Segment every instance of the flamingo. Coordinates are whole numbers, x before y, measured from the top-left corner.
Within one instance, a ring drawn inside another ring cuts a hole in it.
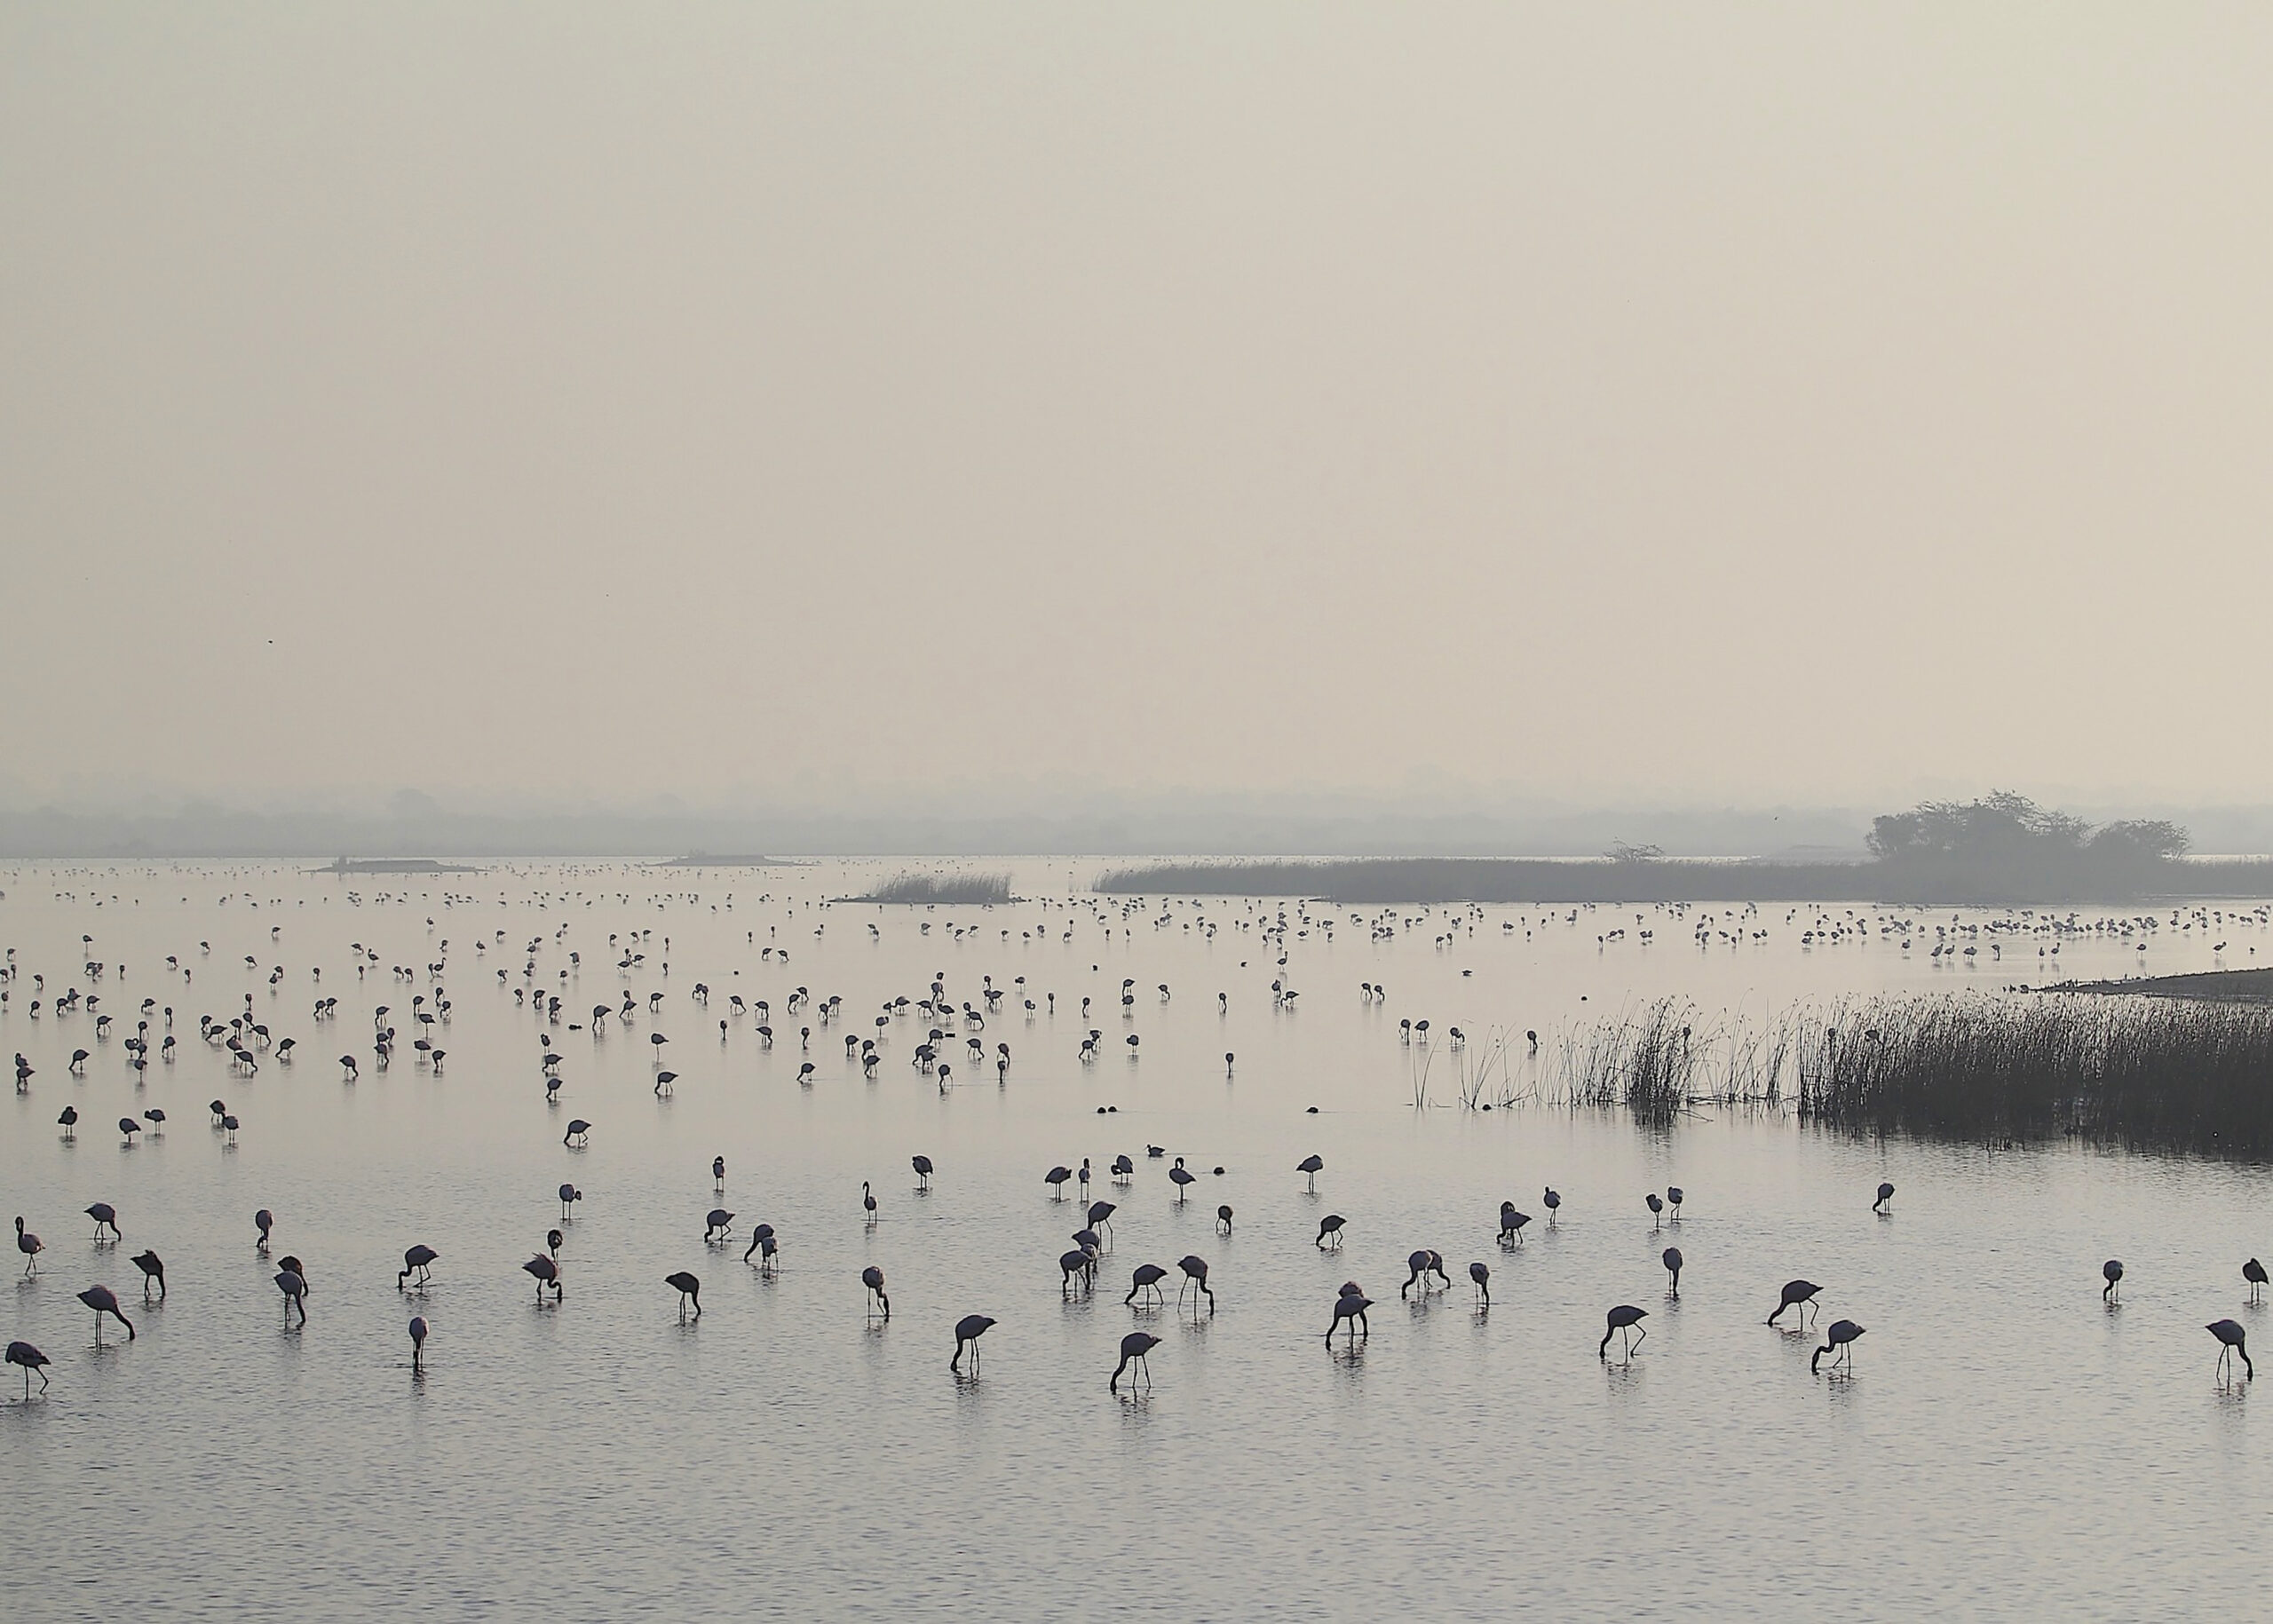
[[[1677,1247],[1667,1247],[1661,1255],[1661,1261],[1669,1276],[1668,1295],[1677,1300],[1679,1294],[1679,1279],[1683,1262],[1683,1255]]]
[[[94,1239],[99,1242],[103,1240],[103,1231],[107,1226],[111,1232],[111,1239],[115,1241],[123,1238],[117,1225],[115,1208],[109,1203],[99,1201],[90,1205],[85,1210],[86,1214],[95,1221]]]
[[[1834,1373],[1843,1365],[1851,1374],[1852,1367],[1852,1348],[1856,1340],[1864,1334],[1866,1328],[1849,1319],[1841,1319],[1833,1322],[1826,1333],[1827,1342],[1817,1349],[1810,1363],[1811,1374],[1816,1373],[1822,1357],[1836,1351],[1833,1365]]]
[[[932,1161],[928,1155],[917,1154],[911,1158],[912,1167],[919,1180],[919,1190],[929,1191],[930,1180],[935,1169]]]
[[[1612,1336],[1624,1334],[1626,1339],[1623,1344],[1625,1356],[1629,1361],[1634,1346],[1647,1335],[1646,1328],[1639,1327],[1639,1321],[1647,1316],[1647,1311],[1630,1304],[1615,1306],[1606,1315],[1606,1332],[1598,1349],[1598,1358],[1606,1359],[1606,1345]],[[1637,1339],[1632,1333],[1640,1329],[1640,1335]]]
[[[687,1307],[692,1302],[696,1319],[701,1315],[699,1295],[701,1283],[698,1277],[689,1271],[675,1271],[665,1278],[665,1283],[677,1290],[680,1294],[679,1318],[681,1324],[687,1321]]]
[[[1469,1266],[1469,1272],[1477,1292],[1480,1306],[1486,1307],[1490,1306],[1489,1280],[1490,1271],[1487,1265],[1481,1262],[1472,1262]]]
[[[409,1276],[415,1271],[418,1277],[418,1284],[423,1287],[429,1283],[429,1267],[440,1256],[433,1248],[424,1244],[417,1244],[406,1250],[404,1256],[405,1268],[398,1273],[398,1290],[402,1290]]]
[[[548,1286],[554,1291],[557,1304],[564,1294],[558,1266],[555,1259],[540,1252],[520,1266],[535,1279],[537,1302],[542,1306],[544,1291]]]
[[[1543,1192],[1542,1201],[1549,1215],[1548,1222],[1550,1228],[1556,1226],[1562,1200],[1560,1194],[1551,1187],[1546,1187]]]
[[[754,1227],[749,1245],[745,1253],[743,1260],[747,1264],[752,1254],[762,1253],[764,1260],[771,1261],[775,1233],[773,1226],[765,1223],[760,1223]]]
[[[867,1217],[867,1222],[872,1225],[875,1223],[878,1208],[878,1203],[873,1193],[869,1182],[864,1180],[862,1203]]]
[[[1873,1212],[1883,1215],[1888,1211],[1896,1189],[1891,1182],[1881,1182],[1878,1186],[1875,1201],[1873,1206]]]
[[[36,1370],[39,1374],[44,1392],[50,1384],[44,1367],[50,1362],[47,1357],[33,1344],[21,1341],[11,1341],[5,1348],[4,1362],[24,1370],[25,1397],[28,1400],[30,1378]]]
[[[1121,1344],[1121,1359],[1109,1382],[1109,1391],[1117,1393],[1117,1385],[1121,1374],[1132,1362],[1137,1366],[1146,1385],[1150,1385],[1149,1367],[1145,1359],[1149,1352],[1159,1345],[1162,1339],[1156,1335],[1142,1331],[1133,1331],[1123,1336]]]
[[[144,1294],[146,1303],[153,1280],[157,1285],[162,1302],[167,1294],[163,1263],[154,1250],[146,1250],[131,1259],[145,1277]]]
[[[2232,1319],[2222,1319],[2205,1327],[2223,1346],[2219,1365],[2222,1379],[2229,1379],[2231,1359],[2238,1353],[2248,1378],[2253,1382],[2253,1366],[2246,1351],[2245,1327]],[[12,1362],[14,1357],[12,1346],[9,1357]]]
[[[2124,1276],[2124,1267],[2119,1260],[2111,1259],[2103,1265],[2103,1273],[2105,1283],[2103,1295],[2104,1302],[2112,1303],[2112,1295]]]
[[[957,1370],[965,1345],[970,1346],[973,1361],[973,1374],[977,1374],[979,1362],[978,1340],[998,1323],[994,1318],[972,1313],[956,1322],[954,1352],[950,1364],[950,1370]]]
[[[1166,1277],[1168,1271],[1160,1265],[1145,1264],[1137,1266],[1132,1272],[1132,1287],[1124,1300],[1124,1304],[1133,1304],[1133,1299],[1139,1291],[1150,1289],[1156,1303],[1160,1300],[1158,1282]]]
[[[1316,1245],[1321,1249],[1326,1249],[1327,1240],[1331,1236],[1335,1250],[1342,1245],[1342,1233],[1345,1222],[1343,1217],[1337,1214],[1328,1214],[1321,1221]]]
[[[1434,1271],[1448,1288],[1449,1278],[1444,1270],[1441,1255],[1431,1249],[1420,1249],[1410,1254],[1408,1259],[1409,1277],[1399,1290],[1401,1299],[1406,1297],[1412,1284],[1423,1281],[1426,1275]],[[1424,1297],[1428,1294],[1424,1282]]]
[[[1186,1278],[1186,1286],[1180,1288],[1179,1300],[1181,1303],[1185,1288],[1196,1288],[1197,1293],[1205,1295],[1211,1312],[1216,1305],[1208,1278],[1208,1264],[1196,1255],[1188,1255],[1179,1260],[1178,1267]]]
[[[889,1298],[885,1292],[885,1277],[881,1268],[871,1265],[862,1270],[861,1279],[877,1304],[881,1304],[882,1317],[888,1321],[891,1316]]]
[[[273,1279],[284,1298],[286,1317],[289,1323],[291,1313],[297,1307],[301,1326],[306,1323],[305,1302],[307,1287],[305,1277],[290,1268],[281,1268]]]
[[[15,1219],[18,1248],[27,1260],[24,1275],[28,1278],[37,1273],[36,1256],[44,1248],[44,1244],[39,1236],[27,1230],[24,1218],[19,1215]]]
[[[1361,1333],[1370,1337],[1365,1311],[1373,1304],[1372,1300],[1364,1296],[1361,1292],[1346,1286],[1338,1296],[1333,1311],[1333,1320],[1325,1339],[1329,1348],[1334,1332],[1347,1324],[1348,1329],[1347,1340],[1352,1343]]]
[[[117,1298],[109,1287],[97,1284],[77,1293],[78,1299],[94,1311],[96,1319],[96,1347],[102,1348],[102,1323],[104,1315],[108,1314],[117,1319],[126,1328],[131,1341],[136,1338],[136,1328],[122,1310]]]
[[[1216,1226],[1219,1232],[1228,1235],[1232,1232],[1234,1211],[1230,1204],[1223,1204],[1218,1207],[1216,1216]]]
[[[1184,1159],[1180,1156],[1176,1159],[1168,1173],[1168,1177],[1177,1187],[1179,1205],[1184,1200],[1188,1186],[1196,1181],[1196,1176],[1184,1168]]]
[[[571,1221],[573,1203],[583,1200],[582,1193],[579,1188],[569,1183],[563,1183],[558,1189],[558,1198],[561,1205],[563,1223]]]
[[[1085,1246],[1063,1253],[1058,1260],[1061,1267],[1061,1296],[1069,1293],[1073,1280],[1077,1275],[1083,1279],[1085,1289],[1092,1280],[1097,1255],[1093,1248]]]
[[[2261,1301],[2262,1288],[2268,1280],[2268,1273],[2263,1264],[2256,1257],[2251,1257],[2242,1267],[2242,1274],[2250,1286],[2250,1302],[2254,1303]]]
[[[429,1327],[426,1319],[422,1316],[415,1316],[408,1323],[408,1334],[413,1344],[413,1372],[423,1371],[423,1348],[428,1334]]]
[[[1808,1315],[1816,1306],[1812,1300],[1822,1287],[1802,1279],[1795,1279],[1786,1283],[1782,1289],[1778,1307],[1768,1319],[1767,1325],[1775,1326],[1783,1312],[1795,1306],[1802,1307],[1803,1325]]]
[[[1296,1165],[1295,1170],[1304,1173],[1307,1176],[1306,1192],[1315,1193],[1315,1181],[1317,1174],[1324,1169],[1326,1164],[1321,1156],[1314,1153],[1306,1157]]]
[[[725,1240],[730,1232],[731,1224],[735,1216],[733,1212],[722,1208],[713,1208],[706,1215],[706,1228],[703,1239],[708,1243]]]
[[[273,1213],[268,1209],[263,1208],[257,1211],[253,1219],[259,1237],[257,1245],[257,1252],[262,1256],[266,1256],[270,1248],[271,1232],[274,1223]]]
[[[1063,1186],[1073,1176],[1072,1169],[1061,1164],[1052,1168],[1044,1176],[1044,1183],[1050,1186],[1054,1199],[1065,1200]]]

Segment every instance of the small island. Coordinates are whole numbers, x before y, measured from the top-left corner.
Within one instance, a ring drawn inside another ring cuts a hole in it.
[[[309,872],[316,874],[351,875],[431,875],[480,872],[479,868],[471,866],[446,864],[429,859],[379,860],[352,860],[342,855],[330,865]]]
[[[763,855],[717,855],[702,852],[694,852],[650,865],[660,867],[749,867],[792,866],[785,861]]]

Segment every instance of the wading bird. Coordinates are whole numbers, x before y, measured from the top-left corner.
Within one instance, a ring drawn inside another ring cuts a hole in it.
[[[2253,1381],[2253,1367],[2245,1347],[2245,1329],[2232,1319],[2222,1319],[2205,1327],[2222,1345],[2219,1367],[2222,1380],[2229,1380],[2231,1360],[2237,1354],[2241,1359],[2247,1378]]]
[[[166,1284],[163,1263],[154,1250],[147,1250],[131,1259],[145,1277],[144,1293],[147,1303],[151,1285],[155,1282],[162,1302],[166,1295]]]
[[[693,1308],[693,1317],[699,1319],[701,1314],[699,1295],[701,1283],[699,1278],[688,1271],[675,1271],[665,1278],[665,1283],[680,1293],[679,1319],[683,1324],[688,1319],[687,1310],[691,1302]]]
[[[1782,1289],[1778,1307],[1769,1317],[1766,1323],[1771,1327],[1777,1324],[1782,1313],[1796,1306],[1801,1307],[1803,1330],[1806,1319],[1817,1306],[1813,1300],[1821,1288],[1818,1285],[1802,1279],[1788,1281]]]
[[[1606,1359],[1607,1343],[1614,1336],[1624,1336],[1622,1346],[1624,1357],[1629,1360],[1635,1345],[1647,1335],[1646,1327],[1639,1327],[1639,1321],[1646,1316],[1647,1311],[1633,1305],[1619,1305],[1607,1311],[1605,1335],[1598,1347],[1598,1359]],[[1633,1335],[1638,1329],[1639,1336]]]
[[[1109,1391],[1117,1393],[1118,1382],[1123,1373],[1132,1362],[1138,1367],[1138,1372],[1146,1385],[1150,1385],[1149,1367],[1145,1359],[1150,1351],[1160,1344],[1161,1337],[1142,1331],[1136,1331],[1125,1335],[1121,1343],[1121,1359],[1109,1382]]]
[[[1816,1372],[1823,1355],[1836,1352],[1833,1362],[1834,1372],[1843,1367],[1851,1374],[1853,1343],[1866,1329],[1852,1320],[1841,1319],[1833,1322],[1826,1333],[1826,1343],[1816,1350],[1810,1363],[1811,1374]]]
[[[1374,1303],[1360,1292],[1346,1285],[1338,1296],[1333,1311],[1333,1320],[1325,1339],[1328,1346],[1336,1329],[1348,1326],[1346,1341],[1352,1343],[1360,1334],[1369,1336],[1369,1327],[1365,1312]]]
[[[94,1311],[96,1325],[96,1345],[98,1349],[103,1347],[102,1334],[103,1317],[107,1314],[115,1318],[127,1330],[130,1340],[135,1340],[137,1331],[131,1321],[124,1314],[114,1292],[107,1286],[98,1284],[75,1294],[81,1302]]]
[[[998,1322],[994,1318],[974,1314],[963,1317],[956,1323],[954,1352],[950,1363],[950,1370],[958,1370],[964,1348],[968,1345],[971,1351],[972,1374],[977,1374],[979,1365],[978,1341]]]
[[[50,1362],[47,1357],[33,1344],[21,1341],[12,1341],[7,1344],[4,1355],[4,1363],[21,1368],[24,1373],[24,1397],[28,1399],[30,1377],[36,1371],[39,1374],[43,1390],[47,1389],[49,1382],[44,1368]]]

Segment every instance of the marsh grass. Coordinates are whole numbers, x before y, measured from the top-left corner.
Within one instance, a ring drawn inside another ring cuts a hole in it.
[[[1987,1143],[2066,1136],[2126,1146],[2253,1156],[2273,1155],[2273,1010],[2252,1005],[2095,996],[1935,996],[1887,997],[1790,1010],[1761,1021],[1740,1016],[1707,1025],[1688,1002],[1667,997],[1559,1033],[1545,1060],[1513,1055],[1501,1037],[1461,1075],[1463,1104],[1628,1110],[1643,1125],[1662,1126],[1705,1108],[1794,1111],[1802,1121],[1849,1132],[1905,1134]]]
[[[2064,1134],[2126,1145],[2253,1155],[2273,1152],[2273,1011],[2245,1006],[2142,999],[2039,997],[2024,1002],[1945,997],[1872,1000],[1800,1024],[1796,1038],[1800,1113],[1809,1120],[1854,1131],[1900,1131],[1981,1141]]]
[[[872,892],[852,901],[899,905],[979,905],[1005,904],[1012,900],[1009,875],[1002,873],[942,875],[908,873],[898,875]]]

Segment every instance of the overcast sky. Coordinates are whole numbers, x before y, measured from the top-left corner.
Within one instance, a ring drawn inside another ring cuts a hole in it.
[[[242,798],[370,786],[691,800],[831,787],[856,799],[934,783],[1290,788],[1510,782],[1559,798],[1865,802],[1999,784],[2097,798],[2273,798],[2262,683],[2273,582],[2273,9],[2260,5],[632,5],[108,6],[14,1],[0,15],[0,764],[17,787],[170,786]]]

